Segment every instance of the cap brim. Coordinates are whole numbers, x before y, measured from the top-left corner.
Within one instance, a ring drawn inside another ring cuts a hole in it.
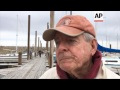
[[[77,36],[81,34],[82,30],[76,28],[64,26],[60,27],[59,27],[48,29],[43,33],[43,38],[46,42],[47,41],[53,40],[56,32],[57,31],[64,34],[68,36],[72,36],[73,37]]]

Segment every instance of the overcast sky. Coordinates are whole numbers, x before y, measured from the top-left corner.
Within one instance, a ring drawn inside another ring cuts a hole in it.
[[[35,45],[35,31],[37,31],[37,36],[39,36],[43,46],[47,45],[44,43],[46,43],[42,38],[43,31],[44,32],[47,28],[47,22],[50,22],[50,11],[0,11],[0,46],[27,46],[28,22],[28,15],[30,15],[30,45],[33,46]],[[104,11],[103,14],[103,22],[94,22],[94,11],[72,11],[72,14],[75,15],[83,15],[92,23],[96,30],[97,38],[99,44],[106,47],[109,47],[109,44],[111,44],[113,49],[114,48],[117,49],[117,48],[120,49],[120,11]],[[54,24],[55,26],[56,24],[60,18],[66,15],[70,14],[70,11],[55,11]]]

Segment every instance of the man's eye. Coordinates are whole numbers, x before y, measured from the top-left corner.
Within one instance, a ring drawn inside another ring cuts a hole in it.
[[[77,42],[74,40],[70,40],[68,41],[72,43],[73,42]]]
[[[75,44],[76,42],[76,40],[68,40],[68,44]]]

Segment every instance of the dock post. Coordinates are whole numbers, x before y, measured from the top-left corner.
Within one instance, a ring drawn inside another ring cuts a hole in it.
[[[18,59],[18,65],[22,65],[22,52],[19,52]]]

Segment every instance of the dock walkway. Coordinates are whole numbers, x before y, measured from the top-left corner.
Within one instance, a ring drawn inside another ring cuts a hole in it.
[[[6,75],[1,78],[2,79],[37,79],[49,68],[46,67],[48,63],[47,62],[47,57],[46,59],[45,55],[43,55],[40,57],[38,56],[33,59],[27,61],[29,61],[29,62],[25,64],[20,67],[18,67],[14,70],[10,72]]]

